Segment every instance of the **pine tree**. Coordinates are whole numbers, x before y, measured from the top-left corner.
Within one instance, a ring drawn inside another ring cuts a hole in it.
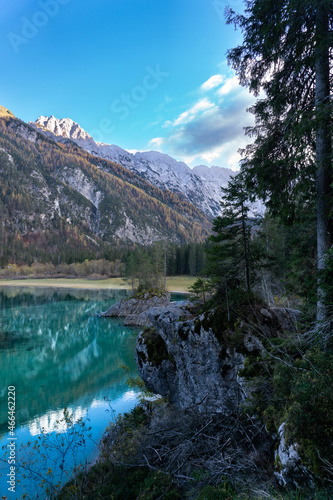
[[[245,14],[237,15],[230,8],[226,21],[240,27],[243,32],[243,44],[229,51],[228,58],[240,78],[240,82],[257,96],[263,90],[267,96],[259,99],[252,109],[256,119],[255,126],[247,129],[247,133],[255,137],[255,142],[244,150],[243,170],[246,174],[248,186],[265,200],[274,215],[278,215],[289,222],[293,222],[305,211],[311,209],[317,211],[317,267],[320,275],[325,268],[325,258],[333,237],[333,224],[331,212],[332,194],[331,137],[330,131],[331,121],[330,80],[331,72],[330,49],[333,45],[332,31],[333,17],[333,6],[331,0],[276,0],[272,3],[265,0],[247,0]],[[323,285],[318,283],[317,319],[321,322],[325,317]]]
[[[223,288],[236,290],[244,287],[249,295],[255,271],[251,247],[251,227],[255,224],[255,219],[250,217],[250,202],[248,194],[245,189],[243,176],[240,174],[231,179],[228,184],[227,188],[222,188],[223,197],[221,202],[222,212],[213,222],[213,229],[216,234],[208,238],[212,243],[208,253],[208,258],[207,273],[213,280],[220,290]]]

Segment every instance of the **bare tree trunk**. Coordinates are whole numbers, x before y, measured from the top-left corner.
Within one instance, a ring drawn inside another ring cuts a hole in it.
[[[228,318],[228,322],[230,322],[230,315],[229,304],[228,289],[227,280],[225,280],[226,286],[226,296],[227,310]]]
[[[247,291],[249,295],[250,293],[250,283],[249,268],[249,264],[247,243],[247,238],[245,221],[244,206],[242,202],[242,226],[243,246],[244,254],[245,272]]]
[[[329,70],[329,24],[328,19],[331,2],[326,0],[318,0],[316,16],[316,44],[315,61],[316,83],[316,94],[315,99],[317,126],[316,137],[316,154],[317,176],[316,182],[317,196],[317,257],[318,279],[317,322],[321,322],[326,318],[325,295],[320,275],[326,266],[325,262],[326,254],[332,243],[332,221],[330,221],[330,207],[332,200],[332,195],[331,185],[332,181],[331,148],[330,130],[331,114]]]
[[[165,241],[164,244],[164,274],[163,279],[164,277],[164,284],[163,282],[164,288],[164,292],[166,289],[166,282],[167,264],[167,245]]]

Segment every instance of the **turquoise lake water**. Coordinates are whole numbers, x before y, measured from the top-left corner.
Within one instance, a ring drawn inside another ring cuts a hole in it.
[[[95,459],[99,450],[97,444],[110,421],[114,421],[116,415],[132,409],[137,402],[137,393],[126,385],[126,376],[120,364],[128,365],[131,375],[136,375],[136,366],[134,357],[137,328],[124,326],[122,320],[98,317],[98,313],[106,309],[113,303],[126,296],[126,291],[110,290],[88,290],[4,287],[0,290],[0,446],[10,451],[8,444],[12,443],[12,457],[15,461],[15,493],[8,490],[10,483],[8,457],[1,450],[0,473],[0,497],[6,495],[9,500],[21,498],[25,492],[29,499],[46,499],[45,486],[67,478],[76,463],[70,452],[63,453],[70,439],[74,440],[80,463]],[[8,389],[11,385],[15,388],[15,428],[13,437],[8,434]],[[42,442],[45,435],[48,448],[42,447],[42,455],[28,446],[27,442]],[[63,419],[63,408],[68,409],[73,425]],[[82,434],[82,421],[86,422],[83,428],[91,426],[90,437]],[[74,438],[73,432],[79,432],[79,437]],[[44,487],[39,486],[46,479]]]

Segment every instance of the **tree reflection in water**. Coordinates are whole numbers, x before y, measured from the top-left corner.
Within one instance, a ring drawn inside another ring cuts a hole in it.
[[[126,296],[126,291],[110,290],[91,290],[9,287],[0,289],[0,437],[7,432],[7,387],[13,384],[16,388],[16,412],[17,424],[21,426],[38,418],[50,412],[56,412],[65,407],[73,407],[88,408],[94,400],[105,397],[116,398],[128,390],[120,364],[125,363],[135,375],[136,369],[134,357],[136,335],[139,329],[123,326],[122,320],[97,317],[99,312],[106,309],[114,302]]]

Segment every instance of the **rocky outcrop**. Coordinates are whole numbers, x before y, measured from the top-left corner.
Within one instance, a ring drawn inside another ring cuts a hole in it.
[[[296,326],[301,316],[301,311],[289,308],[275,307],[261,307],[257,309],[255,316],[256,321],[257,319],[260,330],[264,335],[266,333],[269,337],[273,337],[285,332],[286,333],[295,331]]]
[[[221,346],[211,328],[204,328],[198,320],[194,319],[186,308],[175,304],[166,308],[154,308],[147,313],[153,327],[140,333],[137,340],[137,349],[136,354],[139,373],[149,389],[168,398],[182,409],[198,404],[204,400],[206,411],[222,411],[231,410],[238,406],[242,398],[242,394],[237,379],[237,372],[242,367],[244,358],[242,354]]]
[[[123,300],[114,304],[106,311],[100,314],[103,317],[125,317],[124,325],[151,326],[151,322],[147,314],[147,313],[151,308],[160,307],[166,307],[170,302],[170,293],[168,292],[153,294],[146,292],[139,296],[138,296]]]
[[[285,423],[283,423],[278,430],[279,440],[279,444],[278,448],[275,452],[275,470],[274,474],[279,484],[284,487],[289,487],[301,489],[306,485],[308,487],[314,487],[314,483],[312,475],[307,468],[302,465],[300,457],[297,450],[297,444],[292,444],[288,446],[285,439]]]
[[[199,317],[191,313],[191,305],[187,303],[174,303],[165,308],[157,307],[150,309],[147,314],[152,326],[143,330],[137,338],[136,359],[140,375],[149,389],[169,399],[177,409],[186,412],[195,409],[204,414],[237,414],[241,403],[257,391],[256,380],[260,380],[262,375],[258,358],[278,338],[282,339],[296,330],[300,314],[297,310],[265,306],[245,307],[237,319],[230,320],[225,312],[216,310],[204,313]],[[313,488],[313,475],[302,465],[296,444],[286,444],[284,429],[286,425],[282,424],[278,432],[278,447],[275,452],[275,478],[281,486],[296,488]],[[267,448],[272,447],[272,438],[265,437]]]
[[[233,325],[233,329],[223,324],[226,320],[214,310],[197,318],[185,304],[174,303],[165,308],[157,307],[151,309],[146,313],[153,327],[141,331],[137,339],[136,357],[139,373],[149,389],[166,397],[182,409],[197,405],[199,410],[201,402],[205,402],[202,407],[207,411],[223,412],[236,410],[251,390],[251,385],[241,374],[246,357],[257,356],[263,351],[263,339],[283,335],[286,330],[294,329],[297,313],[280,308],[255,307],[250,309],[247,315]]]

